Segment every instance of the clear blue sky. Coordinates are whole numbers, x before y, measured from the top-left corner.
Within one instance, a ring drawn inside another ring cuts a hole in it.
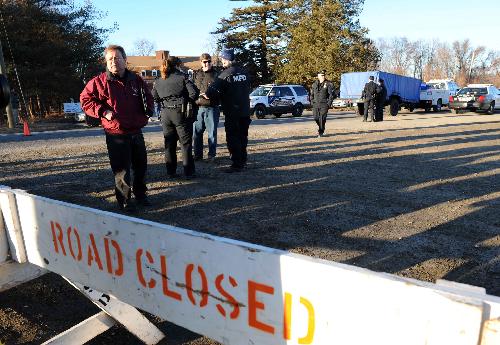
[[[246,6],[251,2],[243,2],[224,0],[201,1],[197,0],[146,0],[142,1],[122,0],[93,0],[95,7],[108,13],[102,22],[102,26],[111,26],[115,21],[120,28],[109,36],[108,43],[122,44],[127,52],[132,52],[136,40],[144,38],[155,43],[157,49],[169,50],[172,55],[189,55],[196,56],[205,51],[213,51],[213,39],[209,33],[215,29],[219,20],[224,17],[228,18],[233,8]],[[474,46],[483,45],[490,49],[500,51],[500,40],[497,35],[500,30],[500,0],[483,0],[479,1],[461,0],[366,0],[360,19],[361,24],[369,29],[369,37],[373,39],[405,36],[412,41],[420,39],[428,41],[434,38],[446,43],[469,38]]]

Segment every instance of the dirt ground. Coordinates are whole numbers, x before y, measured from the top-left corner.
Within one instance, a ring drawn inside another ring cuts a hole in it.
[[[439,113],[402,113],[378,123],[363,123],[351,112],[332,112],[329,117],[325,137],[316,138],[316,126],[309,113],[300,118],[263,119],[253,122],[250,130],[248,170],[237,174],[226,174],[221,170],[229,164],[223,129],[219,131],[218,159],[215,163],[201,162],[196,166],[198,177],[192,180],[167,180],[163,160],[162,137],[159,127],[153,124],[145,135],[149,156],[149,191],[153,207],[137,212],[137,217],[366,268],[427,281],[443,279],[485,287],[488,294],[500,296],[500,114],[490,115],[469,113],[457,115],[444,110]],[[0,135],[0,184],[27,190],[31,193],[109,211],[116,211],[113,193],[113,182],[101,129],[80,129],[75,136],[44,136],[38,134],[28,138]],[[38,344],[76,324],[99,310],[56,274],[49,274],[0,294],[0,339],[9,344]],[[149,316],[167,335],[169,344],[217,344],[212,341],[154,317]],[[93,340],[90,344],[140,344],[138,340],[121,327],[115,327]]]

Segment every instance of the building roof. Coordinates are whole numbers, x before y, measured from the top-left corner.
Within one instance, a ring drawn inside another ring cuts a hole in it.
[[[162,58],[161,52],[164,52],[166,56],[170,56],[168,51],[157,51],[155,56],[127,56],[127,62],[129,68],[137,71],[142,70],[146,70],[159,69],[161,64]],[[200,68],[199,57],[197,56],[178,56],[183,63],[185,68],[188,69],[196,70]]]

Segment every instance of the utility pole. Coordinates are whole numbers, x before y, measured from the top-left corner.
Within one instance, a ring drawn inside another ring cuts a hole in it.
[[[10,128],[14,128],[14,119],[12,105],[11,101],[10,101],[6,108],[8,123],[8,127]],[[4,74],[6,77],[6,68],[4,60],[2,46],[1,41],[0,40],[0,74]]]

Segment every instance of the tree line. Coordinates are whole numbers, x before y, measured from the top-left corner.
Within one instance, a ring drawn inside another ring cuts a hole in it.
[[[0,8],[2,19],[0,26],[0,34],[10,87],[19,95],[22,116],[43,117],[52,112],[61,112],[62,103],[79,95],[86,81],[103,69],[101,58],[103,46],[108,33],[115,28],[101,28],[94,23],[102,17],[89,1],[82,6],[76,6],[72,0],[0,0]],[[15,68],[20,81],[18,84]]]
[[[483,46],[475,47],[467,40],[454,42],[450,44],[437,41],[411,41],[406,38],[381,39],[375,42],[368,37],[368,29],[361,26],[358,19],[365,0],[253,0],[249,6],[234,9],[229,17],[220,19],[213,33],[217,52],[223,47],[234,48],[237,60],[249,70],[255,85],[267,83],[297,83],[309,87],[315,79],[319,70],[326,70],[328,77],[339,88],[341,73],[377,69],[420,78],[426,80],[433,78],[454,78],[461,86],[471,82],[491,82],[500,85],[500,57],[498,52],[488,51]],[[21,85],[24,97],[19,104],[27,109],[21,113],[34,117],[43,117],[53,111],[61,111],[62,103],[78,96],[85,83],[103,69],[102,53],[107,36],[117,27],[103,28],[98,26],[99,20],[107,14],[98,12],[89,0],[83,6],[76,6],[73,0],[0,0],[2,20],[0,27],[0,37],[3,47],[10,85],[19,94]],[[154,44],[145,40],[136,42],[136,50],[145,54],[154,49]],[[19,85],[16,77],[15,66],[20,79]]]
[[[474,46],[469,39],[458,40],[451,43],[442,42],[438,40],[426,41],[420,40],[412,41],[404,37],[395,37],[391,39],[379,39],[376,43],[381,58],[379,68],[385,71],[419,78],[425,81],[432,79],[443,79],[447,78],[454,79],[461,87],[471,83],[490,83],[500,85],[500,51],[488,50],[483,46]]]
[[[234,9],[230,17],[221,19],[217,28],[213,33],[216,37],[219,49],[223,46],[235,49],[236,59],[242,63],[254,77],[254,84],[275,83],[295,83],[311,86],[319,70],[326,70],[328,77],[338,85],[340,76],[344,72],[375,68],[379,59],[379,54],[374,42],[367,37],[368,30],[360,25],[358,18],[363,6],[364,0],[254,0],[251,6]]]
[[[390,39],[380,39],[374,42],[367,37],[368,30],[360,26],[358,18],[364,4],[364,0],[254,0],[252,6],[235,9],[230,18],[223,18],[214,34],[217,38],[218,47],[226,46],[236,49],[238,59],[255,75],[254,84],[272,83],[297,83],[310,86],[319,70],[326,70],[330,78],[338,88],[342,72],[364,71],[377,69],[398,74],[419,78],[425,81],[432,79],[453,79],[461,86],[471,83],[485,83],[500,84],[500,51],[489,50],[483,46],[474,46],[469,39],[459,40],[449,43],[433,40],[429,41],[421,40],[411,41],[404,37],[397,37]]]

